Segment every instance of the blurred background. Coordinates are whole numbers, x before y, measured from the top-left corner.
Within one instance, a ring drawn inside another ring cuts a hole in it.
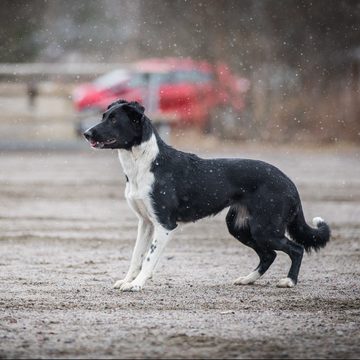
[[[360,0],[69,0],[1,0],[0,5],[0,311],[0,358],[104,358],[322,358],[357,358],[359,353],[360,242]],[[322,252],[304,257],[299,285],[290,291],[276,291],[274,286],[289,266],[289,258],[282,252],[259,286],[244,289],[232,286],[232,280],[246,273],[257,264],[255,251],[236,242],[228,233],[225,224],[225,213],[181,229],[167,249],[158,271],[143,293],[125,296],[112,291],[112,284],[127,272],[138,221],[124,200],[125,177],[114,151],[92,150],[80,134],[100,119],[101,111],[118,98],[140,101],[162,134],[174,147],[191,151],[206,157],[236,157],[260,159],[276,165],[293,180],[299,190],[307,222],[316,215],[325,218],[332,228],[332,241]]]
[[[194,130],[203,139],[207,137],[221,140],[284,143],[316,144],[343,143],[360,144],[360,2],[356,0],[292,1],[224,0],[189,1],[185,0],[109,0],[95,1],[67,0],[57,1],[35,0],[3,0],[1,4],[0,61],[0,148],[31,148],[39,144],[57,147],[80,146],[79,133],[99,119],[99,114],[113,101],[119,98],[141,101],[146,107],[148,114],[168,138]]]

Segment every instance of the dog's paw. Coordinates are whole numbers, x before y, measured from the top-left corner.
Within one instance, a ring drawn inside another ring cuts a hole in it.
[[[277,287],[284,288],[291,288],[295,286],[295,284],[293,280],[287,277],[282,279],[278,282]]]
[[[142,290],[142,286],[133,282],[129,282],[131,283],[123,283],[120,288],[121,291],[126,292],[138,292]]]
[[[123,284],[128,282],[127,280],[123,279],[124,280],[119,280],[114,283],[113,288],[116,289],[120,289]]]
[[[234,281],[234,285],[250,285],[255,283],[255,280],[251,280],[247,278],[249,277],[240,277]]]
[[[234,284],[237,285],[247,285],[254,284],[256,280],[258,280],[260,277],[261,276],[259,272],[255,271],[250,274],[244,277],[240,277],[234,281]]]

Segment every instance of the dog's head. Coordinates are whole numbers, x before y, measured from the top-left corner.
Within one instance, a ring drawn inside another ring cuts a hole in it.
[[[101,122],[87,130],[84,134],[85,137],[94,148],[123,149],[129,149],[141,143],[144,118],[144,107],[136,102],[128,102],[124,100],[119,100],[109,105],[104,114]]]

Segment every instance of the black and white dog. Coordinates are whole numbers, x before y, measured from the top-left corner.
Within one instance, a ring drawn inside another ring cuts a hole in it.
[[[119,158],[126,177],[125,196],[129,205],[139,219],[137,238],[129,270],[124,279],[116,282],[113,288],[119,288],[123,291],[140,291],[151,276],[163,250],[181,223],[192,222],[218,213],[229,206],[226,222],[230,234],[243,243],[255,250],[261,260],[258,267],[248,275],[235,280],[235,284],[252,284],[264,274],[276,258],[276,251],[284,251],[291,259],[291,267],[287,276],[278,283],[278,287],[292,287],[296,284],[304,250],[319,249],[325,246],[330,237],[330,227],[319,217],[313,219],[315,228],[309,227],[305,221],[298,191],[292,181],[276,167],[261,161],[245,159],[202,159],[195,155],[176,150],[165,143],[160,137],[148,118],[144,114],[144,109],[139,103],[120,100],[109,106],[100,123],[86,131],[84,135],[93,148],[108,149],[118,149]],[[285,233],[287,232],[293,241],[289,240]]]

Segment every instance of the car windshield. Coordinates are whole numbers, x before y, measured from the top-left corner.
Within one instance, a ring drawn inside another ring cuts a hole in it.
[[[128,85],[134,88],[139,87],[146,86],[150,83],[165,84],[192,83],[203,83],[208,82],[212,80],[212,74],[204,72],[195,70],[175,70],[177,71],[163,72],[165,73],[145,72],[139,72],[132,75]]]
[[[191,70],[187,71],[177,71],[173,72],[172,81],[174,83],[180,83],[184,82],[189,83],[201,83],[208,82],[212,80],[212,77],[210,73],[194,70]]]
[[[110,88],[126,82],[129,78],[129,74],[127,71],[123,70],[114,70],[100,77],[94,81],[94,83],[97,87],[104,88]]]

